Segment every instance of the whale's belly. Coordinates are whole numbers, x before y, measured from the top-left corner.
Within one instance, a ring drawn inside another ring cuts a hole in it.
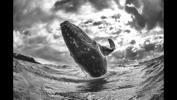
[[[106,72],[106,67],[107,65],[106,58],[99,53],[98,51],[94,50],[90,50],[89,52],[85,53],[80,53],[77,57],[76,55],[73,57],[74,59],[80,66],[81,67],[93,77],[98,77],[105,74]]]

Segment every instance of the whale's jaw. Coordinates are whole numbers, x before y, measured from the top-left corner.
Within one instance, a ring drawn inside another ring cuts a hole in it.
[[[93,77],[99,77],[103,75],[107,72],[106,66],[107,66],[106,58],[101,54],[98,44],[87,36],[80,28],[71,23],[67,21],[64,22],[60,24],[62,33],[62,35],[67,46],[72,56],[78,65],[87,72]]]
[[[64,22],[60,24],[62,33],[62,35],[67,46],[69,50],[72,55],[79,55],[81,53],[89,51],[87,50],[95,49],[97,48],[98,50],[97,45],[95,42],[96,41],[94,41],[87,36],[85,32],[83,32],[80,28],[73,24],[67,21],[64,21]]]

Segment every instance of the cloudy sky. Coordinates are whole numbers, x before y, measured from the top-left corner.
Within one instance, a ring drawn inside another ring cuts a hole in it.
[[[107,38],[112,38],[116,44],[116,48],[115,52],[118,51],[125,50],[129,46],[131,41],[134,40],[136,41],[135,47],[140,48],[140,44],[143,44],[147,38],[151,38],[151,41],[156,41],[152,38],[157,35],[163,36],[163,0],[14,0],[13,9],[13,37],[14,51],[17,51],[26,55],[29,55],[34,57],[38,60],[44,63],[48,63],[48,62],[57,64],[64,63],[70,64],[74,64],[74,63],[69,53],[61,36],[60,23],[67,20],[77,25],[85,31],[90,37],[103,45],[108,45]]]

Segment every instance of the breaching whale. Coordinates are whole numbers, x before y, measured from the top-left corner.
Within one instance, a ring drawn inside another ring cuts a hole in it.
[[[65,21],[60,24],[61,30],[62,35],[64,40],[67,47],[70,52],[70,54],[78,65],[93,77],[99,77],[103,75],[107,72],[107,65],[106,56],[108,55],[115,50],[115,45],[112,39],[108,39],[110,46],[110,48],[105,46],[102,46],[96,42],[97,41],[91,39],[82,29],[77,26],[73,24],[68,21]]]

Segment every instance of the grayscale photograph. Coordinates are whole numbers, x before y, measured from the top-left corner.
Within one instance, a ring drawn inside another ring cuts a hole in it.
[[[13,100],[164,100],[164,0],[13,0]]]

